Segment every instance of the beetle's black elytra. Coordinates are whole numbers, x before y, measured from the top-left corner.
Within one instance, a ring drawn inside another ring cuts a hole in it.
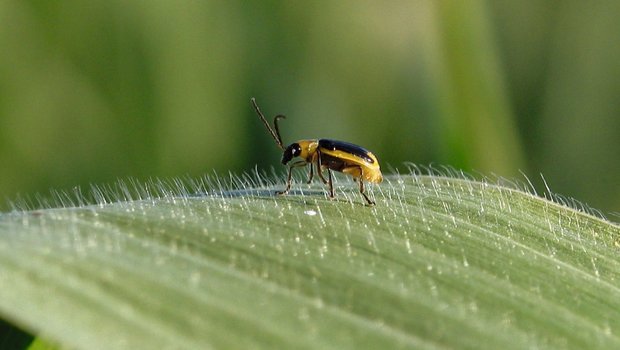
[[[341,151],[355,155],[361,158],[370,163],[374,163],[374,160],[370,157],[368,155],[370,152],[362,147],[351,143],[346,142],[327,139],[319,139],[319,147],[335,151]]]

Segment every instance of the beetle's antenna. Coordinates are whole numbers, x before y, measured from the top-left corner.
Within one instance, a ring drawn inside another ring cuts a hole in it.
[[[282,148],[283,144],[281,136],[279,129],[278,122],[279,119],[284,119],[287,117],[283,115],[278,115],[274,117],[274,123],[275,131],[279,140],[280,140],[279,142]]]
[[[252,104],[263,123],[271,134],[279,148],[284,149],[279,130],[277,120],[286,117],[283,115],[277,115],[274,119],[274,123],[275,131],[271,127],[268,122],[263,115],[256,103],[255,98],[251,98]]]

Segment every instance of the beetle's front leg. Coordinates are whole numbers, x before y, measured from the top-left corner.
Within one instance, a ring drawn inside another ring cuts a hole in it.
[[[286,188],[282,191],[276,191],[276,194],[279,195],[284,195],[288,193],[290,189],[292,180],[292,172],[293,166],[291,166],[288,168],[288,172],[287,183]]]
[[[287,183],[286,188],[282,191],[276,191],[277,196],[278,195],[284,195],[288,193],[291,187],[292,181],[292,172],[293,168],[294,168],[306,165],[307,163],[303,161],[299,161],[289,166],[288,170]]]

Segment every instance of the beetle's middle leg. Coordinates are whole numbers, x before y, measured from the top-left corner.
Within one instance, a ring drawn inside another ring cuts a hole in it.
[[[333,199],[335,197],[334,192],[332,175],[332,171],[329,169],[327,169],[328,175],[329,197],[329,198]]]
[[[317,172],[320,178],[324,184],[328,184],[328,182],[325,178],[322,173],[321,162],[321,153],[322,152],[318,151],[317,152],[316,162]],[[330,175],[331,177],[331,174]]]
[[[311,163],[309,163],[309,173],[308,177],[307,184],[310,184],[313,178],[313,164]]]

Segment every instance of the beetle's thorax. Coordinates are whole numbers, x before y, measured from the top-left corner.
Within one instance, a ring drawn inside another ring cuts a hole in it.
[[[312,162],[316,156],[316,152],[318,147],[318,140],[314,139],[315,140],[301,140],[297,142],[299,144],[301,151],[299,157],[307,162]]]

